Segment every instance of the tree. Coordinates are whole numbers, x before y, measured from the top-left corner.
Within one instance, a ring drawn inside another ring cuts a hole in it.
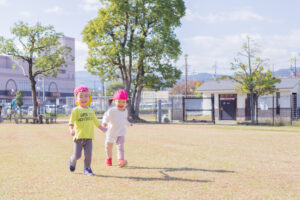
[[[22,116],[22,111],[21,107],[23,104],[23,99],[24,95],[23,91],[19,90],[18,90],[16,94],[16,103],[15,104],[19,107],[20,111],[20,115]]]
[[[242,50],[238,55],[242,57],[246,58],[246,62],[241,58],[236,58],[232,64],[232,70],[235,71],[233,76],[228,77],[238,83],[235,89],[238,93],[245,94],[250,94],[250,115],[252,124],[254,124],[255,118],[254,119],[255,110],[255,106],[257,109],[257,101],[259,96],[270,94],[274,93],[277,89],[276,90],[275,84],[280,82],[282,80],[275,78],[270,70],[264,71],[264,69],[267,65],[267,60],[262,59],[257,56],[257,54],[259,51],[257,47],[250,47],[250,39],[251,38],[247,37],[247,42],[243,44]],[[258,120],[258,116],[256,111],[256,121]]]
[[[141,99],[142,90],[146,87],[156,90],[172,87],[180,77],[181,71],[175,68],[173,64],[181,53],[180,44],[177,39],[174,31],[176,27],[180,26],[180,19],[185,15],[185,6],[183,0],[102,0],[104,7],[99,10],[97,18],[90,21],[83,31],[83,41],[88,44],[89,51],[89,55],[86,66],[89,71],[107,80],[117,80],[121,78],[123,83],[124,89],[128,92],[130,97],[128,106],[129,114],[129,118],[135,120],[140,120],[139,115],[139,106]]]
[[[11,56],[17,65],[22,69],[23,73],[29,80],[31,85],[33,108],[33,116],[37,117],[37,107],[38,105],[36,95],[36,77],[40,75],[41,76],[56,76],[58,68],[66,67],[65,59],[69,57],[71,58],[70,51],[71,53],[71,47],[62,46],[58,39],[64,35],[62,33],[58,33],[54,30],[53,26],[43,26],[39,23],[33,26],[30,26],[22,21],[14,24],[11,32],[13,36],[13,39],[5,39],[4,37],[0,37],[0,53],[5,54]]]
[[[197,96],[198,97],[202,97],[203,93],[202,92],[198,92],[197,89],[204,83],[202,82],[197,82],[196,87],[195,85],[195,90],[193,91],[193,95]]]
[[[204,82],[200,82],[195,80],[189,80],[187,83],[187,95],[199,95],[196,91],[196,89]],[[185,82],[180,82],[178,83],[171,89],[170,94],[177,95],[185,95]]]
[[[113,96],[115,92],[116,91],[120,89],[124,89],[123,83],[121,82],[114,82],[116,83],[111,83],[111,84],[107,86],[106,91],[106,95],[109,96]]]

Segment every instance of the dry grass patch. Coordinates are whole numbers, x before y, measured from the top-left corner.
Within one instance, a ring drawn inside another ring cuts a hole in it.
[[[72,153],[73,143],[66,124],[38,125],[30,125],[0,124],[0,157],[1,161],[0,180],[0,199],[143,199],[300,199],[300,133],[296,127],[252,127],[230,126],[196,125],[135,125],[129,128],[125,144],[126,158],[129,162],[129,167],[119,169],[115,158],[112,167],[106,167],[104,163],[105,158],[104,149],[104,134],[96,130],[96,136],[94,143],[92,167],[96,176],[90,177],[82,175],[83,158],[79,159],[75,173],[69,173],[67,163]]]

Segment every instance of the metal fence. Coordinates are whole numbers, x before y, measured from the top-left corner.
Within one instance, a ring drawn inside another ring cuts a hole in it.
[[[192,122],[208,122],[215,123],[215,115],[214,102],[214,98],[213,96],[211,97],[183,97],[183,121]]]
[[[214,96],[203,97],[176,95],[161,96],[163,97],[153,96],[142,96],[139,108],[139,115],[141,119],[151,122],[201,122],[218,123],[220,119],[221,113],[219,106],[219,99]],[[294,93],[292,94],[281,95],[275,94],[258,98],[257,105],[255,111],[256,122],[262,124],[264,123],[276,125],[287,124],[291,124],[295,121],[300,119],[300,95]],[[45,114],[52,113],[69,115],[75,106],[74,97],[59,97],[42,102],[39,108],[39,114]],[[94,96],[92,100],[91,106],[100,118],[109,107],[108,101],[112,97],[104,97]],[[236,108],[235,119],[238,122],[245,122],[250,121],[250,108],[246,102],[244,106],[239,104],[246,100],[243,99],[238,101]],[[31,97],[24,97],[24,105],[22,109],[17,108],[13,109],[12,114],[18,114],[21,112],[25,115],[32,115],[32,101]],[[9,114],[8,111],[11,107],[11,99],[0,99],[0,105],[2,105],[2,117],[5,117]]]
[[[257,123],[264,123],[276,125],[292,124],[294,122],[292,121],[297,121],[300,117],[300,96],[295,94],[278,95],[274,94],[269,96],[259,97],[258,99],[256,108],[255,113],[257,119],[256,120]]]

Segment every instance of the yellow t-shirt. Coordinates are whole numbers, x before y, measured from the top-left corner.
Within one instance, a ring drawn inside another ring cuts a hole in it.
[[[99,127],[100,123],[97,118],[93,109],[89,107],[87,108],[86,108],[77,107],[72,110],[71,117],[68,123],[74,125],[75,135],[73,138],[74,140],[81,139],[94,139],[94,125]]]

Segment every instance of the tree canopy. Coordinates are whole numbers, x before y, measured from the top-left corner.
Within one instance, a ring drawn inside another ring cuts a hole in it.
[[[100,9],[96,18],[90,21],[83,31],[83,41],[87,43],[89,48],[89,55],[86,66],[88,70],[106,80],[115,80],[122,79],[125,90],[130,94],[129,111],[131,118],[138,119],[139,105],[142,91],[144,87],[155,89],[160,89],[173,86],[180,77],[181,72],[173,66],[181,52],[180,43],[176,37],[174,30],[181,25],[180,20],[185,15],[185,6],[183,0],[103,0],[104,7]]]
[[[268,66],[267,59],[261,59],[258,55],[260,52],[256,44],[252,40],[253,48],[250,44],[250,38],[248,37],[241,50],[238,54],[239,58],[235,58],[231,68],[234,72],[233,76],[228,77],[238,83],[235,89],[238,93],[243,94],[250,94],[250,105],[251,119],[253,124],[254,122],[255,103],[258,97],[264,95],[272,94],[277,91],[275,84],[281,81],[279,78],[274,77],[271,71],[264,69]]]
[[[32,26],[21,21],[14,24],[11,33],[14,37],[11,39],[5,39],[4,37],[0,37],[0,53],[7,55],[12,57],[16,65],[22,69],[23,73],[30,81],[34,108],[33,115],[37,117],[37,110],[36,87],[36,82],[35,78],[40,75],[43,76],[56,76],[59,68],[66,67],[65,59],[69,58],[73,59],[70,54],[72,48],[61,45],[58,39],[64,35],[55,31],[53,26],[42,26],[39,22]]]

